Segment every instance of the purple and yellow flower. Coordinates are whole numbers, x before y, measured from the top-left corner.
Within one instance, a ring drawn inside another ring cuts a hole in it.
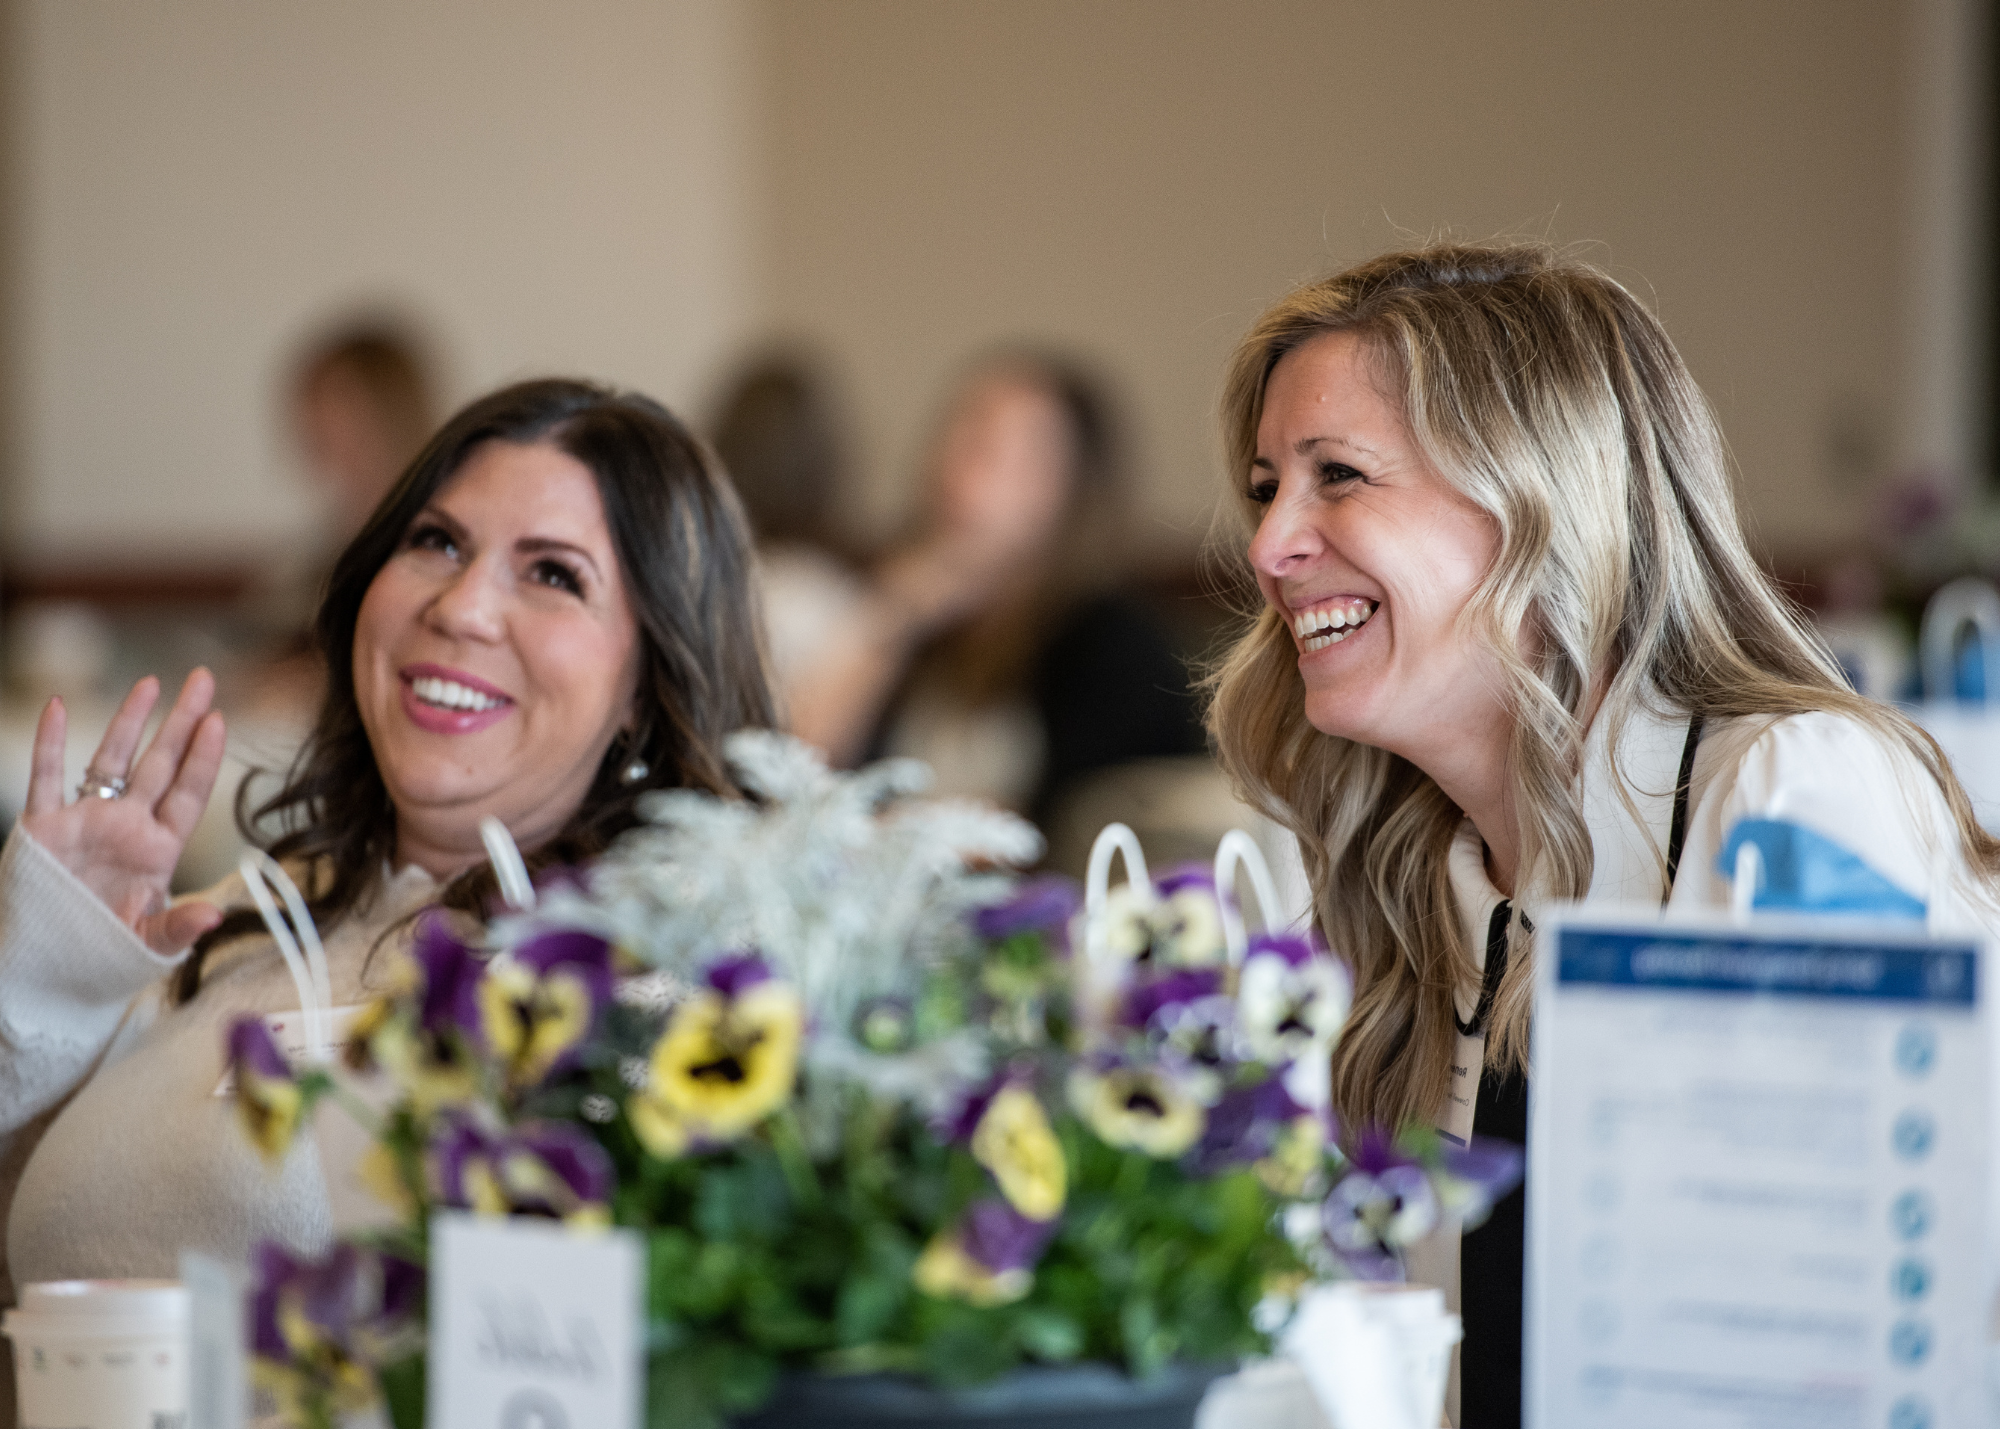
[[[1224,962],[1226,951],[1221,916],[1212,876],[1195,864],[1171,871],[1156,882],[1150,898],[1128,884],[1110,891],[1105,903],[1106,947],[1136,964],[1153,969],[1217,967]]]
[[[1194,968],[1169,971],[1162,975],[1135,980],[1127,991],[1120,1015],[1126,1026],[1141,1029],[1151,1028],[1161,1013],[1211,999],[1221,990],[1223,974],[1221,968]]]
[[[335,1417],[365,1411],[377,1399],[372,1368],[414,1348],[417,1312],[424,1297],[424,1273],[420,1267],[392,1255],[371,1252],[340,1242],[321,1260],[296,1256],[268,1241],[252,1251],[253,1282],[248,1306],[255,1381],[276,1398],[286,1423],[334,1422]]]
[[[542,932],[488,963],[475,989],[485,1048],[503,1065],[508,1084],[518,1087],[534,1086],[570,1061],[595,1024],[612,991],[612,946],[602,937],[580,930],[560,929]]]
[[[1063,1151],[1039,1099],[1024,1086],[1006,1085],[991,1097],[972,1132],[970,1146],[973,1157],[991,1173],[1007,1203],[1028,1219],[1039,1222],[1052,1221],[1066,1203],[1067,1173]]]
[[[1069,1078],[1068,1093],[1072,1106],[1088,1126],[1108,1145],[1142,1152],[1157,1159],[1172,1159],[1186,1152],[1201,1136],[1206,1120],[1203,1107],[1184,1085],[1162,1067],[1116,1065],[1101,1069],[1079,1067]]]
[[[1468,1228],[1478,1227],[1489,1215],[1494,1205],[1522,1181],[1524,1154],[1520,1146],[1493,1138],[1475,1137],[1464,1147],[1447,1145],[1442,1148],[1440,1173],[1433,1179],[1442,1208]]]
[[[1285,1065],[1309,1056],[1324,1056],[1330,1050],[1344,1023],[1350,1000],[1349,979],[1340,964],[1304,938],[1261,934],[1252,938],[1240,973],[1237,996],[1240,1030],[1246,1053],[1272,1065]]]
[[[1251,1086],[1232,1087],[1208,1108],[1202,1136],[1190,1156],[1189,1167],[1195,1174],[1205,1176],[1257,1163],[1274,1153],[1291,1121],[1307,1112],[1291,1095],[1280,1078],[1272,1077]]]
[[[1025,1297],[1033,1285],[1033,1267],[1055,1231],[1055,1221],[1028,1217],[1004,1199],[985,1198],[970,1205],[956,1228],[933,1237],[913,1268],[912,1279],[919,1290],[934,1297],[957,1299],[981,1307],[1011,1303]]]
[[[585,1131],[567,1122],[530,1122],[500,1133],[482,1128],[468,1115],[447,1113],[432,1138],[428,1154],[433,1195],[439,1203],[488,1215],[535,1215],[553,1217],[574,1225],[601,1225],[609,1223],[609,1201],[616,1175],[607,1154]]]
[[[650,1059],[647,1085],[628,1099],[627,1110],[634,1131],[652,1155],[677,1157],[698,1144],[732,1141],[789,1100],[796,1082],[804,1012],[796,991],[774,979],[759,958],[735,955],[711,967],[706,987],[676,1007]]]
[[[1325,1117],[1303,1110],[1284,1124],[1269,1152],[1254,1163],[1253,1169],[1259,1178],[1273,1194],[1289,1199],[1316,1194],[1316,1188],[1324,1185],[1329,1139]]]
[[[1366,1279],[1397,1280],[1402,1276],[1399,1254],[1431,1231],[1439,1222],[1440,1206],[1429,1174],[1419,1162],[1399,1152],[1386,1134],[1373,1129],[1363,1136],[1350,1166],[1323,1203],[1322,1220],[1330,1247],[1352,1272]]]
[[[1181,1083],[1206,1106],[1213,1106],[1235,1074],[1242,1059],[1234,999],[1220,994],[1187,1002],[1167,1002],[1151,1016],[1148,1033],[1163,1064],[1171,1068]]]
[[[357,1067],[380,1066],[407,1090],[419,1116],[429,1116],[440,1108],[470,1102],[479,1091],[479,1072],[475,1056],[481,1034],[478,990],[486,965],[476,951],[453,935],[443,915],[431,914],[420,922],[408,957],[401,963],[396,991],[364,1012],[350,1034],[348,1061]]]
[[[307,1095],[261,1016],[243,1016],[232,1022],[227,1041],[229,1065],[233,1071],[238,1118],[252,1144],[267,1163],[275,1167],[285,1159],[308,1107]]]

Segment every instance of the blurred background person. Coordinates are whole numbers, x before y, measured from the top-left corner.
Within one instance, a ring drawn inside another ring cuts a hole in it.
[[[1121,588],[1127,520],[1119,439],[1109,401],[1099,383],[1074,360],[1021,348],[976,363],[952,394],[927,456],[914,527],[875,568],[862,618],[849,624],[840,661],[829,660],[793,697],[793,725],[843,763],[891,754],[921,758],[936,769],[939,793],[984,798],[1023,811],[1047,827],[1067,793],[1084,777],[1131,760],[1200,754],[1204,747],[1185,666],[1159,622]]]
[[[739,492],[757,544],[759,593],[764,615],[773,687],[781,712],[792,719],[794,729],[824,746],[830,732],[813,722],[808,708],[804,729],[798,727],[797,693],[829,679],[838,680],[837,668],[857,657],[849,644],[868,592],[856,555],[843,537],[839,513],[849,492],[844,423],[823,365],[802,354],[774,354],[748,364],[730,381],[711,425],[712,443]]]
[[[318,508],[315,526],[304,541],[265,569],[249,594],[247,614],[253,647],[232,680],[225,676],[224,694],[243,716],[302,736],[320,697],[323,679],[308,627],[335,559],[378,506],[436,427],[438,382],[428,346],[411,323],[369,315],[326,326],[301,344],[283,380],[281,420]],[[284,753],[297,741],[279,736],[275,745]]]
[[[438,382],[428,347],[412,324],[369,316],[342,322],[307,340],[292,363],[284,394],[285,422],[302,467],[322,505],[322,520],[299,578],[308,583],[297,604],[301,632],[335,556],[360,529],[436,427]]]

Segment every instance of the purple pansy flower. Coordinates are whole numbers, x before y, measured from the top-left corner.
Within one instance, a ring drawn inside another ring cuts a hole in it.
[[[1162,873],[1155,881],[1155,889],[1162,899],[1170,898],[1178,893],[1189,890],[1201,891],[1214,895],[1216,887],[1212,867],[1203,863],[1193,861],[1176,865]]]
[[[530,1122],[516,1128],[507,1143],[502,1175],[516,1212],[568,1215],[578,1206],[607,1204],[616,1183],[615,1170],[602,1146],[572,1122]],[[524,1165],[523,1158],[532,1158],[546,1174]]]
[[[572,1122],[530,1122],[498,1135],[484,1130],[466,1116],[447,1114],[431,1142],[429,1153],[434,1194],[441,1203],[492,1215],[522,1214],[599,1220],[615,1182],[615,1172],[604,1149]]]
[[[488,963],[475,990],[485,1050],[503,1064],[510,1086],[531,1087],[573,1064],[580,1049],[595,1028],[613,992],[611,945],[602,936],[581,929],[557,928],[540,931]]]
[[[424,1031],[435,1033],[455,1029],[476,1035],[480,1026],[476,990],[486,963],[474,950],[451,934],[447,920],[435,912],[422,919],[412,945],[412,956],[424,979],[419,1021]]]
[[[966,1255],[991,1272],[1031,1269],[1055,1232],[1057,1221],[1037,1221],[1022,1214],[1003,1198],[995,1197],[977,1200],[967,1208],[960,1225],[959,1242]]]
[[[335,1369],[341,1360],[372,1360],[396,1330],[407,1327],[422,1302],[425,1284],[423,1268],[397,1256],[363,1250],[348,1242],[337,1242],[324,1258],[298,1257],[274,1242],[260,1242],[252,1252],[253,1283],[249,1293],[250,1347],[255,1356],[278,1364],[324,1372]]]
[[[267,1079],[293,1081],[292,1069],[262,1016],[246,1015],[237,1018],[231,1025],[227,1038],[228,1057],[232,1066],[250,1071]]]
[[[285,1159],[308,1108],[306,1094],[262,1017],[252,1015],[236,1018],[227,1034],[227,1054],[235,1079],[235,1100],[238,1119],[255,1148],[273,1167]]]
[[[1127,1025],[1137,1028],[1147,1028],[1162,1009],[1188,1004],[1213,996],[1221,989],[1222,975],[1218,968],[1194,968],[1170,972],[1164,975],[1136,982],[1128,991],[1122,1011],[1122,1019]]]
[[[1316,957],[1326,955],[1325,950],[1315,935],[1277,934],[1260,931],[1247,939],[1246,958],[1261,956],[1273,956],[1281,958],[1288,966],[1296,968],[1307,964]]]
[[[581,980],[591,993],[594,1003],[601,1005],[610,998],[613,983],[611,944],[597,933],[571,928],[558,928],[539,932],[510,950],[514,960],[531,968],[539,976],[546,976],[558,968],[566,969]]]
[[[1069,948],[1068,929],[1081,904],[1081,896],[1072,880],[1058,875],[1047,875],[1027,880],[1018,886],[1006,902],[978,910],[973,916],[973,927],[979,937],[988,941],[997,941],[1021,932],[1041,932],[1051,944],[1064,951]]]
[[[933,1130],[939,1139],[949,1144],[961,1144],[970,1140],[994,1098],[999,1092],[1018,1078],[1013,1069],[1002,1069],[983,1082],[967,1089],[956,1105],[934,1123]]]
[[[1446,1204],[1469,1228],[1482,1223],[1497,1203],[1521,1183],[1524,1170],[1524,1149],[1512,1143],[1485,1137],[1475,1137],[1464,1147],[1447,1144],[1442,1151],[1443,1172],[1448,1181],[1444,1188]]]
[[[1436,1226],[1441,1209],[1437,1192],[1425,1167],[1396,1148],[1392,1138],[1378,1127],[1363,1133],[1350,1167],[1322,1204],[1322,1221],[1330,1247],[1352,1273],[1365,1279],[1401,1279],[1400,1253]]]
[[[1309,1110],[1295,1100],[1280,1077],[1271,1077],[1253,1086],[1229,1089],[1209,1110],[1202,1137],[1190,1154],[1189,1169],[1198,1176],[1208,1176],[1259,1161],[1271,1153],[1292,1121]]]
[[[727,999],[734,999],[750,988],[771,980],[772,972],[763,959],[754,953],[743,952],[723,955],[708,965],[703,974],[706,984]]]

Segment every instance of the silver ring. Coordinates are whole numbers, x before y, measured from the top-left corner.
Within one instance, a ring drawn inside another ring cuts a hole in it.
[[[93,765],[87,768],[81,781],[77,787],[78,798],[93,797],[108,800],[119,798],[127,787],[127,780],[122,777],[105,775]]]

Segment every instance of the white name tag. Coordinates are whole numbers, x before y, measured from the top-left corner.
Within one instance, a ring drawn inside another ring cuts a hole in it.
[[[264,1020],[274,1040],[294,1069],[301,1069],[307,1064],[311,1050],[306,1030],[306,1020],[303,1012],[296,1010],[265,1015]],[[328,1035],[336,1049],[345,1042],[354,1023],[367,1008],[368,1004],[353,1004],[329,1009],[327,1015]],[[229,1098],[235,1095],[234,1067],[226,1067],[212,1095],[217,1098]]]
[[[638,1429],[642,1416],[643,1354],[643,1246],[630,1230],[572,1231],[544,1219],[486,1218],[445,1211],[432,1219],[427,1424],[430,1429],[491,1425],[545,1429]]]
[[[1468,1144],[1473,1132],[1477,1098],[1482,1072],[1485,1039],[1483,1034],[1470,1036],[1459,1034],[1456,1039],[1451,1068],[1451,1082],[1444,1111],[1439,1121],[1439,1130],[1444,1137],[1462,1146]]]

